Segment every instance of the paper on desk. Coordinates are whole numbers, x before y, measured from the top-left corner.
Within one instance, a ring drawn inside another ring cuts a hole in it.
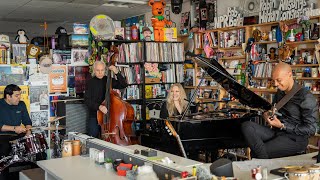
[[[297,165],[299,166],[315,164],[316,162],[316,160],[280,160],[272,159],[274,160],[266,159],[256,159],[254,160],[248,161],[234,162],[232,163],[240,169],[238,170],[245,171],[249,171],[254,168],[255,168],[260,165],[261,166],[264,168],[266,168],[269,170],[284,167],[290,165],[297,166]]]

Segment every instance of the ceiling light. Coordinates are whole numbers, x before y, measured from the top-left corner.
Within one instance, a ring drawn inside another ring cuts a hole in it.
[[[106,3],[101,6],[115,7],[129,8],[129,6],[127,5],[118,4],[112,3]]]
[[[109,2],[119,2],[123,3],[136,4],[144,4],[142,5],[148,4],[148,1],[144,1],[138,0],[137,1],[133,0],[109,0]]]

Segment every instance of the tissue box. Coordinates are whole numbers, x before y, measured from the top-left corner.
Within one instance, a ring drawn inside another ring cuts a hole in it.
[[[157,156],[157,151],[149,149],[144,149],[146,150],[141,150],[141,155],[147,156],[148,157],[152,157]]]

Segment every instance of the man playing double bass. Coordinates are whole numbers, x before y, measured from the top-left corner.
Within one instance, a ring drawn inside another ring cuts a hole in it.
[[[102,103],[105,99],[106,86],[107,80],[107,76],[105,75],[106,69],[106,64],[102,61],[96,61],[93,66],[93,69],[94,77],[87,82],[86,87],[84,99],[86,105],[88,106],[89,110],[89,119],[87,131],[90,136],[98,138],[100,133],[100,127],[97,120],[97,111],[99,110],[105,114],[109,111],[108,110]],[[112,65],[108,68],[116,75],[116,79],[112,77],[112,88],[118,89],[122,89],[127,87],[128,86],[126,81],[119,71],[115,66]]]

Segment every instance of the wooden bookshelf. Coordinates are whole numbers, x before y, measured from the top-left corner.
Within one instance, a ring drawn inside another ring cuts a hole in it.
[[[289,45],[294,44],[302,44],[313,43],[317,43],[317,40],[306,40],[304,41],[299,41],[291,42],[287,42],[285,43]]]
[[[273,44],[278,42],[276,41],[262,41],[258,42],[255,42],[255,44]]]
[[[320,77],[297,77],[294,79],[299,80],[320,80]]]
[[[247,57],[243,56],[233,56],[229,57],[223,57],[219,59],[221,60],[233,60],[244,59]]]
[[[291,68],[295,68],[306,67],[319,67],[319,64],[297,64],[295,65],[291,65]]]
[[[277,89],[273,89],[261,88],[247,88],[250,90],[254,92],[258,92],[271,93],[276,93],[277,91]]]

